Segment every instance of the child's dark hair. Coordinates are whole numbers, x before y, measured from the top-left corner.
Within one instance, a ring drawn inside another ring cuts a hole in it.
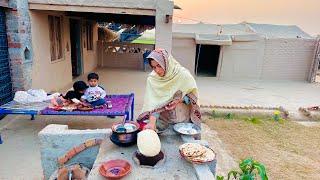
[[[70,100],[74,98],[78,98],[76,92],[74,91],[68,91],[64,97],[65,99]]]
[[[90,73],[90,75],[89,73],[87,77],[88,81],[92,79],[100,80],[99,79],[99,75],[95,73]]]
[[[73,87],[74,91],[78,92],[86,90],[88,88],[87,84],[83,81],[76,81],[73,85]]]

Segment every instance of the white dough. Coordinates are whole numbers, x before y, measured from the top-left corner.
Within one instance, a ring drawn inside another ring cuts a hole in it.
[[[137,144],[139,150],[144,156],[151,157],[155,156],[159,154],[161,150],[161,143],[158,134],[153,130],[147,129],[138,133]]]

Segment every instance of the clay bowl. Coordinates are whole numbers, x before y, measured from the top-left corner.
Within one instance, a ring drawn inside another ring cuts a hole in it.
[[[114,159],[116,160],[111,160],[104,162],[100,165],[99,172],[100,174],[108,179],[119,179],[125,176],[130,173],[132,168],[131,167],[130,163],[124,160],[118,159]]]
[[[121,123],[117,123],[113,124],[112,128],[112,135],[110,136],[110,140],[116,145],[124,147],[136,144],[137,140],[137,135],[139,131],[139,124],[135,122],[126,122],[124,125],[125,129],[126,127],[126,132],[117,132],[117,127],[122,124]]]

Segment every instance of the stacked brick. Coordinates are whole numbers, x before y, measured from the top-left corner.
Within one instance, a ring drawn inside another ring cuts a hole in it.
[[[31,28],[29,12],[28,5],[28,0],[9,0],[9,8],[6,12],[6,24],[7,28],[8,48],[10,63],[13,91],[21,90],[26,90],[31,88],[32,78],[32,55],[31,32]]]

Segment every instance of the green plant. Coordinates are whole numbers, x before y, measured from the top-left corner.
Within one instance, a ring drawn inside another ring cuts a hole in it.
[[[254,124],[259,124],[261,122],[260,118],[256,117],[247,117],[245,120],[250,122]]]
[[[217,175],[216,180],[224,180],[224,177],[222,176],[218,176]]]
[[[278,121],[282,119],[281,116],[281,112],[279,110],[275,110],[277,111],[274,111],[273,116],[273,120]]]
[[[229,113],[226,115],[226,119],[234,119],[235,115],[233,113]]]
[[[216,112],[213,108],[211,115],[212,117],[216,117]]]
[[[235,180],[255,180],[258,172],[261,179],[262,180],[268,180],[267,173],[266,175],[266,170],[263,164],[253,160],[252,158],[248,158],[243,160],[239,163],[239,167],[241,171],[233,170],[231,170],[228,174],[228,180],[229,180],[232,178]],[[225,178],[222,176],[217,176],[217,180],[222,180]]]

